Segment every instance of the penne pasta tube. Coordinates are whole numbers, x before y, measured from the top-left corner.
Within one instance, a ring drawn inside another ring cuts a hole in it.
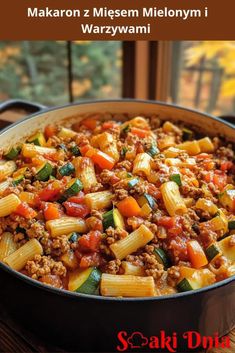
[[[171,147],[169,148],[165,150],[164,150],[163,154],[164,154],[166,158],[173,158],[177,157],[181,152],[182,154],[182,150],[174,147]]]
[[[56,237],[61,235],[65,235],[73,232],[84,233],[88,230],[87,229],[86,223],[83,219],[79,218],[71,217],[61,217],[63,218],[48,221],[46,222],[46,226],[47,230],[49,230],[52,237]]]
[[[155,237],[154,236],[153,234],[145,225],[141,225],[138,229],[128,235],[124,238],[110,245],[110,248],[114,254],[116,258],[121,260],[125,258],[128,255],[136,251],[140,248],[144,246]]]
[[[196,162],[194,158],[188,158],[184,161],[183,161],[178,158],[166,158],[165,160],[165,164],[170,166],[181,167],[193,168],[195,165],[196,167]]]
[[[75,168],[76,173],[76,177],[78,177],[81,181],[83,185],[85,191],[89,190],[91,188],[96,185],[97,185],[97,181],[95,172],[94,165],[91,159],[87,157],[78,157],[73,160],[73,164]]]
[[[22,154],[24,157],[31,158],[37,156],[38,154],[41,155],[48,154],[52,154],[56,153],[57,150],[55,148],[43,147],[32,144],[23,144],[22,147]]]
[[[87,205],[90,209],[94,209],[98,210],[108,208],[111,206],[112,206],[112,200],[113,196],[112,192],[108,191],[99,191],[101,192],[90,193],[85,195],[85,201]]]
[[[14,171],[15,171],[17,167],[16,168],[16,163],[13,161],[7,161],[5,162],[0,164],[0,181],[2,181],[8,177],[8,176],[12,175]]]
[[[23,269],[28,261],[33,260],[34,256],[37,255],[42,255],[43,251],[42,247],[38,240],[34,239],[31,239],[21,247],[17,250],[8,256],[4,258],[4,262],[8,265],[13,269],[17,271],[19,271]]]
[[[214,150],[214,146],[210,138],[208,137],[204,137],[206,138],[203,138],[199,140],[198,141],[199,146],[201,150],[201,152],[208,153],[212,153]]]
[[[11,182],[10,180],[6,180],[6,181],[0,183],[0,195],[10,186]]]
[[[19,198],[14,194],[10,194],[0,199],[0,217],[4,217],[9,215],[16,210],[16,209],[21,202]]]
[[[180,135],[181,131],[177,126],[172,123],[168,121],[166,121],[163,125],[162,127],[163,131],[167,133],[168,132],[172,132],[179,133]]]
[[[181,215],[187,213],[187,208],[182,197],[181,196],[179,191],[179,187],[175,182],[171,181],[163,183],[161,187],[162,188],[160,188],[165,206],[170,216]]]
[[[119,154],[117,147],[117,141],[115,140],[113,135],[107,132],[103,132],[105,133],[100,134],[97,141],[100,149],[101,149],[101,151],[105,153],[114,159],[116,163],[118,161],[120,157]]]
[[[134,265],[132,263],[125,261],[123,261],[121,266],[122,266],[125,275],[143,276],[145,275],[145,272],[143,267]]]
[[[201,198],[197,200],[196,205],[195,205],[197,209],[200,209],[207,212],[211,215],[215,215],[215,214],[218,210],[217,206],[210,200],[202,198]]]
[[[14,238],[12,234],[8,232],[6,232],[2,234],[0,242],[0,261],[1,261],[12,253],[16,251],[17,249],[17,245],[14,241]]]
[[[128,121],[124,122],[121,126],[121,128],[122,130],[129,125],[133,127],[135,127],[141,129],[149,130],[150,128],[150,127],[147,120],[145,118],[138,116]]]
[[[151,161],[152,159],[150,155],[146,153],[138,153],[134,161],[133,174],[138,175],[142,175],[149,176],[151,172]]]
[[[181,144],[174,146],[179,149],[184,150],[191,156],[193,156],[199,154],[201,151],[198,141],[194,140],[195,141],[187,141]]]
[[[155,287],[153,277],[149,276],[150,277],[143,277],[128,275],[114,275],[102,273],[100,289],[103,296],[111,296],[116,297],[120,296],[125,297],[140,297],[155,296]]]

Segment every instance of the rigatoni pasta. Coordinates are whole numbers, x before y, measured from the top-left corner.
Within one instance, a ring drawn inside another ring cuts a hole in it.
[[[154,296],[198,289],[234,275],[235,261],[234,235],[235,231],[235,211],[234,152],[230,145],[218,138],[214,140],[183,125],[166,120],[161,122],[157,112],[150,116],[135,116],[131,114],[88,114],[67,119],[61,124],[50,124],[21,141],[2,152],[0,162],[0,262],[32,278],[55,287],[84,294],[117,297],[141,297]]]

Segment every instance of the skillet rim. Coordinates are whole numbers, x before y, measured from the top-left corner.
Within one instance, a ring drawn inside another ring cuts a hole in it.
[[[224,287],[229,284],[235,282],[235,276],[226,279],[209,286],[204,287],[200,289],[181,293],[152,297],[139,297],[131,298],[107,297],[73,292],[63,289],[56,288],[33,279],[21,273],[10,268],[6,265],[0,262],[0,269],[1,269],[28,284],[38,288],[64,297],[74,298],[82,298],[88,300],[104,301],[125,302],[134,302],[157,301],[172,300],[180,298],[196,296],[198,294],[211,291],[217,288]],[[48,112],[59,110],[73,106],[77,106],[86,104],[117,103],[131,103],[154,104],[186,111],[193,113],[200,114],[211,120],[217,121],[235,130],[235,126],[230,123],[212,115],[201,111],[174,104],[167,103],[159,101],[125,98],[120,99],[88,100],[81,101],[59,106],[43,109],[35,113],[29,115],[21,119],[1,130],[0,137],[8,131],[26,121]]]

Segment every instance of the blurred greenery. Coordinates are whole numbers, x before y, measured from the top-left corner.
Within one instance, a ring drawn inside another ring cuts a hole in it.
[[[67,43],[63,41],[0,41],[0,100],[4,100],[10,98],[20,98],[39,102],[48,105],[58,105],[63,104],[69,101],[69,96]],[[73,80],[72,87],[74,100],[89,98],[121,97],[121,75],[122,57],[121,42],[107,41],[86,41],[76,41],[72,43],[72,60]]]

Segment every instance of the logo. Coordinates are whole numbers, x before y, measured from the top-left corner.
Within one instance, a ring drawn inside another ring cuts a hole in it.
[[[119,343],[116,348],[118,352],[123,352],[133,350],[146,350],[144,349],[152,350],[156,352],[161,349],[167,352],[177,352],[179,337],[181,346],[182,346],[182,341],[184,346],[190,350],[194,350],[199,347],[203,349],[220,348],[230,348],[230,338],[227,336],[220,338],[217,332],[212,336],[203,336],[199,333],[195,331],[190,331],[184,332],[180,337],[175,331],[171,335],[167,335],[165,331],[161,330],[156,336],[147,336],[139,331],[135,331],[129,334],[127,331],[122,331],[118,332],[117,337]]]

